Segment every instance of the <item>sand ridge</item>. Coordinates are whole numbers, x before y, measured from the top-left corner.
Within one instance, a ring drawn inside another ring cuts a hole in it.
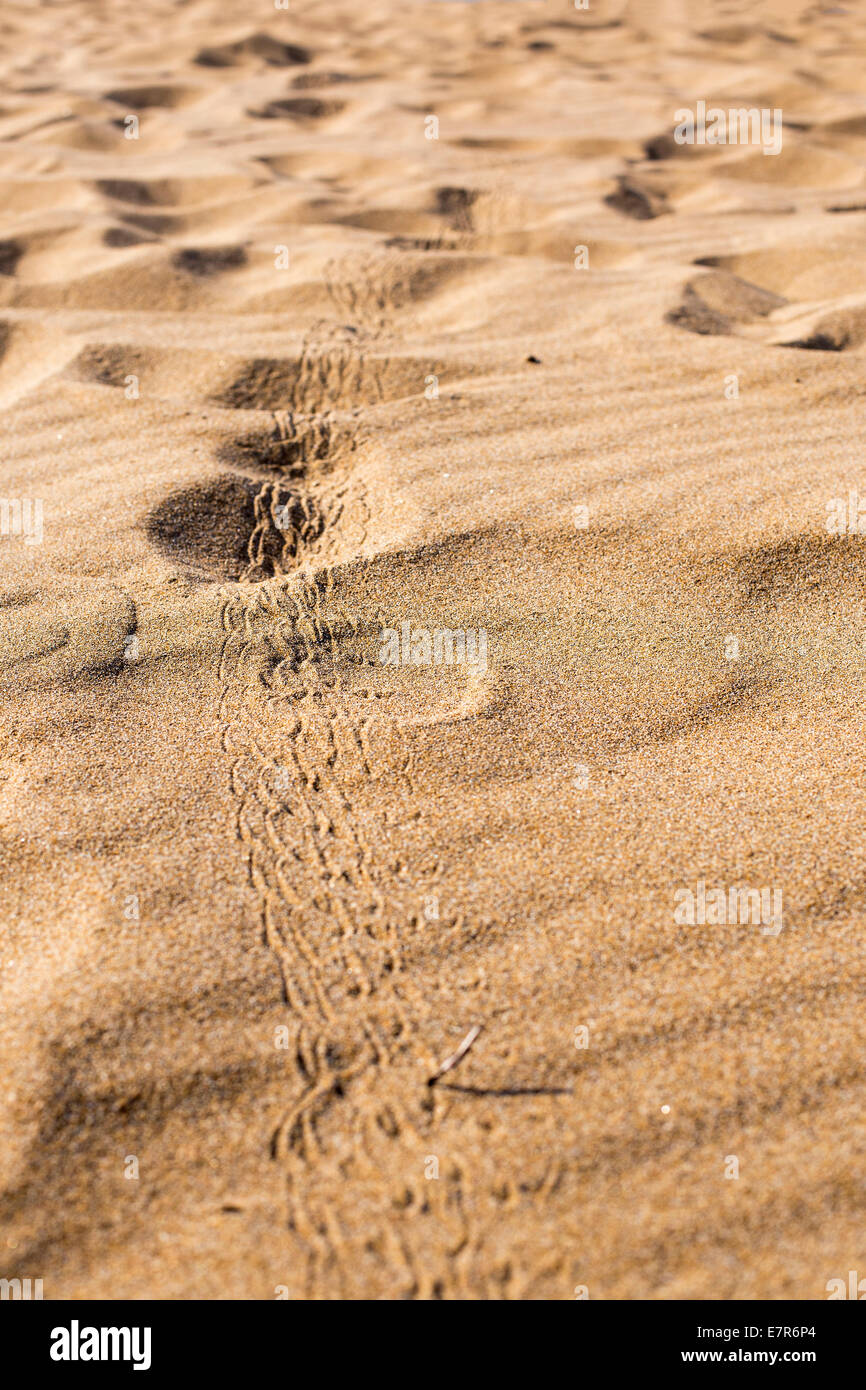
[[[43,500],[42,543],[0,536],[0,816],[3,878],[0,1277],[43,1277],[46,1297],[303,1298],[824,1298],[827,1280],[863,1266],[862,536],[827,531],[828,503],[857,489],[865,313],[864,20],[855,7],[668,3],[436,3],[271,7],[150,1],[132,12],[80,0],[6,12],[0,121],[0,375],[4,497]],[[783,151],[676,145],[673,113],[696,102],[783,109]],[[674,920],[675,892],[700,885],[781,889],[784,925]],[[486,666],[380,663],[382,629],[485,631]],[[477,1024],[484,1028],[459,1066],[431,1087],[427,1080]]]

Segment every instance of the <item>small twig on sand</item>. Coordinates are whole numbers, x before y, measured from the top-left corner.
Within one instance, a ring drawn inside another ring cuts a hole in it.
[[[431,1087],[443,1076],[455,1068],[467,1053],[481,1032],[483,1025],[479,1024],[473,1026],[453,1054],[444,1060],[433,1074],[428,1078],[427,1085]]]

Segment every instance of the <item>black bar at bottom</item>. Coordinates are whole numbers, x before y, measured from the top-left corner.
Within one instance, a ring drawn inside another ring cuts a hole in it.
[[[350,1373],[390,1377],[386,1337],[405,1335],[404,1314],[373,1311],[363,1304],[363,1322],[353,1327],[353,1307],[282,1302],[28,1302],[11,1300],[0,1308],[5,1351],[12,1364],[62,1383],[70,1377],[91,1380],[103,1373],[162,1381],[167,1374],[212,1373],[223,1381],[234,1374],[303,1375],[311,1352],[321,1358],[321,1371],[329,1380],[339,1373],[342,1350]],[[708,1303],[576,1301],[543,1314],[554,1343],[526,1340],[540,1330],[527,1304],[503,1325],[488,1321],[495,1312],[466,1311],[443,1330],[440,1313],[425,1328],[438,1334],[419,1343],[422,1378],[456,1377],[462,1384],[475,1373],[489,1380],[499,1360],[511,1357],[518,1334],[521,1361],[527,1354],[552,1370],[548,1359],[556,1346],[561,1359],[565,1335],[575,1373],[591,1369],[667,1375],[676,1370],[689,1378],[711,1368],[729,1372],[752,1367],[771,1372],[796,1368],[827,1376],[856,1365],[864,1334],[864,1315],[838,1302]],[[461,1334],[459,1343],[441,1333],[446,1329]]]

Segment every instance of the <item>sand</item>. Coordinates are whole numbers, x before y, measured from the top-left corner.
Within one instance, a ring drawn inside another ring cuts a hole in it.
[[[0,948],[0,1276],[43,1278],[45,1298],[823,1299],[828,1280],[866,1269],[864,1229],[863,545],[851,492],[861,486],[866,312],[866,17],[861,7],[771,3],[403,3],[95,3],[7,5],[0,17],[0,391],[3,499],[28,504],[0,539],[0,861],[3,885]],[[675,112],[698,102],[783,110],[783,150],[676,144]],[[782,918],[680,910],[686,893],[780,892]],[[434,662],[433,632],[484,633],[485,659]],[[427,1080],[478,1025],[469,1052],[432,1086]],[[843,499],[849,524],[827,530],[830,500]],[[387,628],[398,633],[395,665],[379,660]]]

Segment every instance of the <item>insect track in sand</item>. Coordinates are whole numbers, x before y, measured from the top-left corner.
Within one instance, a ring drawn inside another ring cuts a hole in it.
[[[247,565],[238,582],[223,590],[220,712],[224,746],[230,757],[237,833],[260,905],[261,933],[277,964],[290,1015],[297,1085],[271,1140],[271,1154],[286,1170],[290,1228],[306,1253],[305,1295],[346,1290],[349,1272],[371,1244],[352,1236],[354,1205],[371,1186],[377,1189],[381,1206],[372,1242],[387,1285],[412,1297],[466,1288],[461,1253],[478,1247],[480,1237],[469,1226],[461,1184],[426,1184],[422,1156],[429,1150],[435,1110],[424,1097],[423,1079],[434,1062],[420,1035],[429,1008],[405,968],[403,939],[411,916],[391,831],[376,804],[388,804],[390,787],[412,793],[412,759],[393,718],[383,714],[377,693],[344,679],[348,661],[358,645],[359,625],[338,588],[330,556],[349,539],[356,555],[366,539],[369,511],[358,475],[343,465],[358,443],[358,420],[342,417],[340,406],[385,399],[380,376],[365,370],[365,353],[331,345],[305,341],[286,408],[271,409],[272,431],[267,440],[238,445],[277,475],[261,484],[253,499],[254,522],[247,546]],[[368,263],[349,302],[334,294],[336,306],[357,316],[367,342],[379,337],[401,292],[390,256],[384,285]],[[422,1263],[407,1230],[393,1218],[394,1192],[406,1193],[435,1230],[426,1240],[429,1267]],[[327,1127],[337,1106],[342,1145]]]

